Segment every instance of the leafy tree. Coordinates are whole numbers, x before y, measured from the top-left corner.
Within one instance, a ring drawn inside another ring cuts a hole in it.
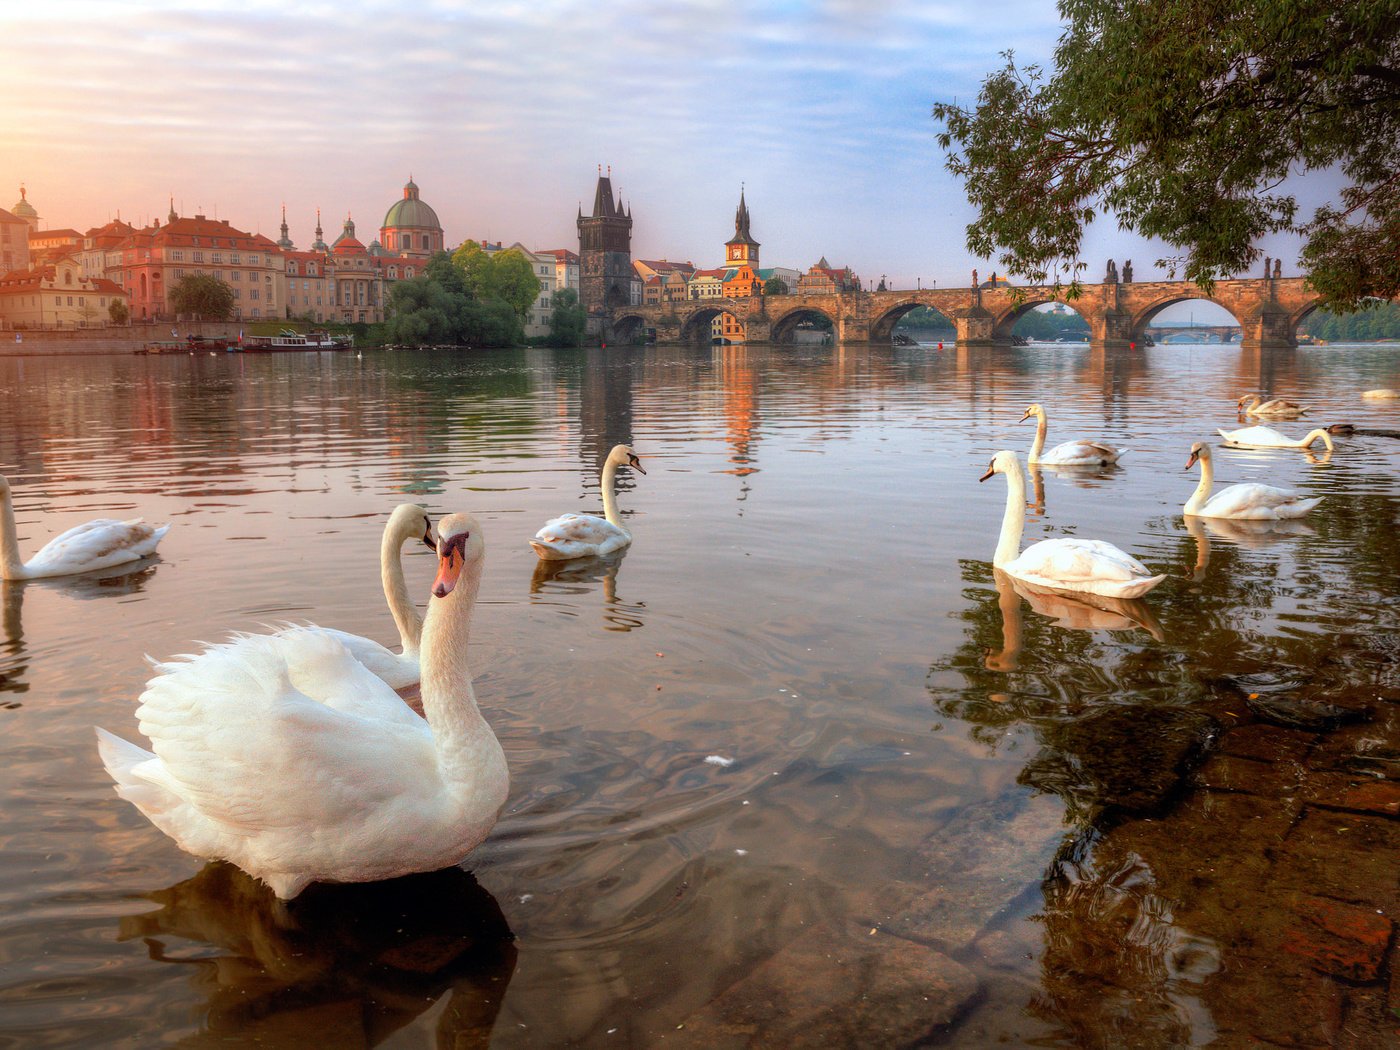
[[[384,338],[387,342],[411,345],[464,345],[476,347],[515,346],[523,341],[523,333],[519,319],[510,305],[500,298],[475,299],[469,293],[465,276],[447,253],[439,253],[424,268],[422,276],[393,283],[388,296],[388,317],[384,324]]]
[[[784,295],[788,294],[789,290],[788,286],[782,278],[775,276],[766,280],[763,285],[763,295]]]
[[[122,326],[128,323],[130,315],[129,309],[125,301],[119,298],[113,298],[109,304],[108,309],[109,318],[112,324]]]
[[[467,291],[471,297],[479,299],[485,298],[493,294],[492,281],[492,261],[490,256],[483,250],[478,242],[467,240],[454,251],[451,257],[454,264],[462,273]]]
[[[508,303],[520,318],[524,318],[540,294],[541,284],[530,261],[517,249],[509,249],[497,253],[491,258],[492,268],[492,294]]]
[[[1103,211],[1112,211],[1124,228],[1164,239],[1186,253],[1169,264],[1203,286],[1227,274],[1249,272],[1262,252],[1253,243],[1264,234],[1290,230],[1307,236],[1302,261],[1314,286],[1336,307],[1355,307],[1370,297],[1393,298],[1400,290],[1400,182],[1394,159],[1400,149],[1400,10],[1394,3],[1323,0],[1059,0],[1066,26],[1048,78],[1037,66],[1018,68],[1008,52],[1006,67],[985,80],[974,108],[943,102],[933,108],[951,171],[962,177],[979,216],[968,228],[968,246],[981,257],[996,256],[1013,272],[1039,282],[1077,273],[1084,226]],[[1278,189],[1287,175],[1330,168],[1349,180],[1336,202],[1302,221],[1295,197]]]
[[[232,287],[221,280],[208,274],[196,273],[181,277],[168,292],[170,307],[175,313],[196,316],[203,320],[227,320],[232,316],[235,306],[235,296]]]
[[[579,303],[577,293],[572,289],[565,288],[554,293],[548,346],[577,348],[581,346],[586,330],[587,315]]]

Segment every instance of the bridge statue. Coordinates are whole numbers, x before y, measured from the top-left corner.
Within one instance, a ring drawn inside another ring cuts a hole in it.
[[[1281,279],[1281,259],[1275,259],[1274,263],[1273,278],[1276,279]]]
[[[1109,259],[1107,263],[1107,268],[1104,283],[1109,284],[1117,284],[1119,279],[1117,269],[1113,259]]]
[[[1132,263],[1131,260],[1125,260],[1122,273],[1122,283],[1127,284],[1132,283],[1133,277]]]

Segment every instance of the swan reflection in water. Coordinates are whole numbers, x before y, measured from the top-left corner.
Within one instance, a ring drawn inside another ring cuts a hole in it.
[[[1210,562],[1212,537],[1229,541],[1241,547],[1266,547],[1286,539],[1314,535],[1316,530],[1304,519],[1257,520],[1245,519],[1205,518],[1189,515],[1183,518],[1186,530],[1196,541],[1197,556],[1190,578],[1193,582],[1200,582],[1205,578]]]
[[[293,903],[279,902],[270,889],[233,866],[215,861],[184,882],[144,895],[161,906],[157,911],[120,919],[119,940],[144,939],[151,960],[189,967],[192,988],[208,999],[203,1030],[186,1043],[253,1042],[291,1046],[374,1046],[429,1009],[448,989],[452,993],[436,1024],[438,1047],[486,1047],[517,961],[513,935],[494,897],[460,867],[378,883],[312,886]]]
[[[560,561],[539,560],[533,571],[530,587],[531,599],[569,607],[575,613],[574,603],[567,598],[592,594],[595,584],[601,582],[603,591],[605,630],[626,632],[644,626],[645,602],[629,602],[618,599],[617,592],[617,578],[627,551],[623,550],[607,555]]]
[[[1018,669],[1023,645],[1023,616],[1021,603],[1023,598],[1036,613],[1053,621],[1056,626],[1083,631],[1105,630],[1110,631],[1144,629],[1158,641],[1166,640],[1161,625],[1146,602],[1140,599],[1124,599],[1088,594],[1072,596],[1033,587],[994,567],[993,573],[1002,621],[1003,645],[1001,650],[989,650],[983,661],[988,670],[1013,672]]]
[[[82,600],[99,600],[111,595],[127,596],[141,592],[155,572],[160,557],[152,555],[143,559],[84,574],[38,578],[31,580],[0,580],[0,622],[3,626],[3,635],[0,639],[0,694],[27,692],[28,686],[23,679],[29,665],[24,637],[22,612],[26,588],[40,588],[62,592],[65,596]],[[20,705],[0,699],[0,710]]]

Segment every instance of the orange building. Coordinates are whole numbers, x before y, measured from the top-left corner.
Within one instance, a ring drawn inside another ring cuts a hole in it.
[[[95,327],[108,323],[110,306],[113,300],[126,300],[124,290],[109,279],[84,277],[81,265],[76,257],[70,256],[32,269],[14,270],[0,276],[0,320],[9,328]]]

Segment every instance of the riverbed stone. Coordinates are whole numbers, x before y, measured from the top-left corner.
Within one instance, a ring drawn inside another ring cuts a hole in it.
[[[1226,754],[1218,754],[1209,759],[1197,773],[1197,782],[1210,790],[1238,792],[1272,798],[1291,795],[1298,789],[1300,774],[1298,767],[1289,762],[1262,762]]]
[[[828,1047],[898,1048],[922,1040],[963,1013],[978,994],[978,982],[971,971],[939,951],[882,933],[860,936],[844,928],[822,925],[796,939],[666,1035],[666,1045],[703,1048]]]
[[[1400,821],[1359,813],[1310,808],[1291,832],[1274,866],[1274,878],[1283,886],[1305,894],[1319,895],[1380,909],[1387,915],[1400,914]]]
[[[1318,699],[1288,694],[1261,694],[1247,697],[1245,702],[1251,712],[1260,720],[1286,728],[1316,732],[1330,730],[1349,722],[1363,721],[1368,717],[1369,709],[1361,706],[1345,706]]]
[[[878,922],[891,933],[957,953],[971,944],[995,917],[1023,895],[1039,887],[1066,836],[1061,802],[1048,795],[1028,796],[1012,794],[964,809],[952,822],[920,844],[917,851],[925,866],[923,880],[930,888],[901,911],[888,917],[871,916],[873,926]]]
[[[1218,752],[1239,757],[1271,762],[1282,761],[1301,763],[1314,742],[1315,734],[1262,723],[1251,723],[1232,728],[1222,736],[1217,746]]]
[[[1283,949],[1307,960],[1315,969],[1356,982],[1377,981],[1393,927],[1391,920],[1375,909],[1318,897],[1306,896],[1289,903],[1288,908],[1297,921],[1289,924],[1281,939]]]
[[[1359,780],[1355,777],[1334,773],[1321,773],[1310,778],[1307,785],[1310,804],[1331,808],[1374,813],[1392,817],[1400,816],[1400,782],[1387,780],[1371,779]]]
[[[1346,726],[1322,738],[1309,758],[1309,768],[1316,770],[1328,770],[1400,781],[1400,726],[1379,722],[1375,724]]]

